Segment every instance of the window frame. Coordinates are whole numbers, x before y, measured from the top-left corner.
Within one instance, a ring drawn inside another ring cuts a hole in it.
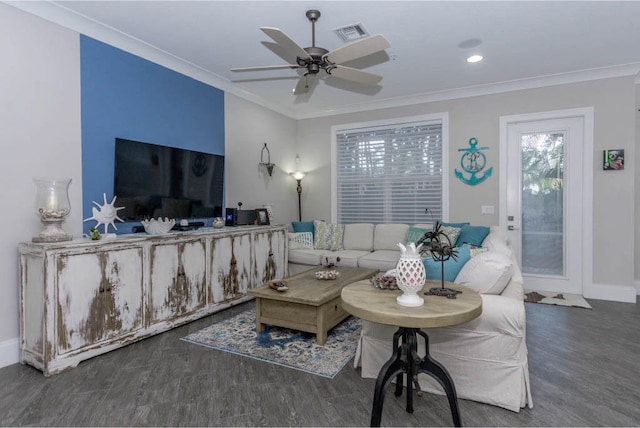
[[[440,122],[442,129],[442,207],[442,220],[446,221],[449,217],[449,119],[448,112],[443,112],[431,114],[362,122],[349,123],[331,126],[331,218],[333,223],[337,222],[337,151],[337,133],[346,132],[363,128],[399,126],[419,122]],[[425,223],[432,223],[431,219],[425,216]]]

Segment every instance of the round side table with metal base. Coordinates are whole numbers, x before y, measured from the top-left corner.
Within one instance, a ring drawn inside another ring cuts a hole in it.
[[[445,367],[429,355],[429,336],[420,329],[451,326],[471,321],[482,313],[482,301],[478,293],[465,287],[455,284],[446,285],[461,292],[455,300],[440,296],[427,296],[423,306],[409,308],[398,305],[395,299],[401,292],[397,290],[381,290],[370,285],[369,281],[360,281],[349,285],[342,290],[342,306],[348,312],[365,320],[399,327],[393,337],[393,355],[381,368],[375,386],[371,420],[371,426],[380,426],[385,393],[394,377],[396,381],[395,396],[402,395],[404,374],[407,378],[407,412],[413,413],[413,384],[419,392],[418,373],[425,373],[435,378],[443,388],[447,396],[453,420],[454,426],[462,426],[454,382]],[[425,341],[425,356],[418,356],[418,335]],[[435,282],[427,281],[425,288]]]

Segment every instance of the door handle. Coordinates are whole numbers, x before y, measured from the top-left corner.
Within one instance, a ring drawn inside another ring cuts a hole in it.
[[[520,230],[519,228],[515,228],[515,226],[511,225],[510,225],[506,228],[509,228],[507,229],[511,231],[516,230]]]

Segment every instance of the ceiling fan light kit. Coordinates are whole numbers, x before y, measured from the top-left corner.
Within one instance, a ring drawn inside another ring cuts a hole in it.
[[[307,69],[300,78],[293,92],[297,95],[307,93],[312,87],[317,75],[323,69],[327,75],[358,83],[369,85],[376,85],[382,80],[382,76],[370,73],[340,64],[382,51],[390,47],[389,41],[381,34],[365,37],[331,51],[315,45],[315,23],[321,15],[320,11],[311,9],[306,12],[306,16],[312,24],[312,47],[303,48],[278,28],[268,27],[259,28],[292,57],[296,57],[296,64],[238,68],[230,69],[235,72],[260,71],[283,69]]]

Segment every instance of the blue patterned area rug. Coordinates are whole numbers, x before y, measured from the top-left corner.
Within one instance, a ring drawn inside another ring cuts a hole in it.
[[[306,333],[268,325],[262,333],[255,333],[255,309],[250,309],[180,339],[188,342],[276,364],[333,379],[340,371],[355,355],[361,327],[360,319],[351,316],[331,330],[324,345],[317,345],[315,334]]]

